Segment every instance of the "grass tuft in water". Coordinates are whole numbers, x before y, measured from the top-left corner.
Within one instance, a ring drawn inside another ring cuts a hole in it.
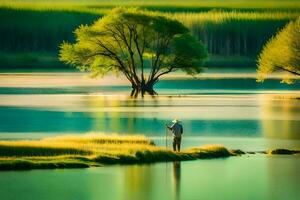
[[[299,154],[300,152],[300,150],[296,150],[284,149],[273,149],[275,150],[271,150],[267,153],[274,155],[288,155]]]

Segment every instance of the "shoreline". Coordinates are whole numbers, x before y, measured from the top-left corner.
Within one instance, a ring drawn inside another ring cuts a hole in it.
[[[10,141],[0,140],[0,171],[17,170],[46,169],[71,168],[79,168],[98,167],[116,164],[122,165],[135,164],[146,164],[162,162],[185,161],[204,159],[210,159],[225,158],[250,154],[281,155],[295,155],[300,153],[300,150],[292,149],[276,149],[264,151],[245,151],[238,149],[230,150],[221,145],[207,145],[185,149],[180,152],[174,152],[170,149],[166,149],[163,147],[157,146],[148,138],[144,136],[126,136],[91,134],[77,136],[72,135],[66,136],[59,136],[35,140],[26,140]]]

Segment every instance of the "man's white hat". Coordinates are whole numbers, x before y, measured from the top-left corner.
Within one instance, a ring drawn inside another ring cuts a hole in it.
[[[178,123],[179,121],[176,117],[173,121],[172,119],[172,123]]]

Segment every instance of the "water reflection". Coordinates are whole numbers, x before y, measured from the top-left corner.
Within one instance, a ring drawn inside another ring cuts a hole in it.
[[[296,191],[300,191],[299,180],[300,173],[299,166],[300,156],[278,156],[276,157],[272,157],[267,160],[267,169],[266,171],[268,179],[268,184],[270,185],[269,190],[269,199],[287,199],[294,200],[299,199],[299,195]]]
[[[181,177],[181,162],[173,162],[159,165],[159,166],[151,164],[152,165],[141,165],[125,166],[124,177],[123,181],[124,189],[124,199],[142,199],[148,200],[159,199],[173,199],[178,200],[180,199]],[[165,188],[162,192],[161,188]],[[164,167],[163,171],[161,167]],[[172,185],[174,187],[168,187]]]
[[[175,198],[176,200],[180,199],[180,190],[181,174],[181,162],[175,161],[177,162],[173,162],[173,178],[175,189]]]
[[[124,184],[123,185],[125,186],[124,193],[124,199],[138,199],[142,197],[146,200],[154,199],[152,195],[153,191],[153,187],[154,185],[153,181],[155,181],[155,174],[153,166],[149,165],[144,165],[140,166],[138,165],[134,165],[136,166],[132,166],[126,167],[125,172]]]
[[[0,132],[23,132],[65,133],[100,132],[126,134],[143,134],[151,136],[163,136],[164,132],[164,124],[172,118],[177,117],[182,120],[185,128],[186,135],[193,136],[243,136],[260,137],[284,139],[300,139],[298,132],[300,128],[300,101],[296,99],[297,95],[290,96],[284,95],[278,96],[266,95],[201,95],[181,97],[170,97],[164,96],[154,99],[140,99],[134,100],[124,96],[80,95],[68,96],[70,95],[49,95],[45,97],[44,95],[32,95],[30,98],[26,95],[8,96],[0,96]]]
[[[294,200],[299,199],[300,192],[299,188],[300,180],[300,157],[296,156],[276,156],[252,155],[250,157],[244,156],[225,159],[220,159],[189,161],[178,163],[158,163],[150,165],[109,166],[97,168],[58,170],[36,170],[16,172],[15,171],[5,172],[1,172],[0,185],[0,194],[2,199],[47,200],[68,199],[82,199],[97,200],[101,199],[118,200],[136,200],[143,199],[147,200],[202,199],[238,199],[254,199],[275,200],[283,199]]]
[[[171,116],[165,119],[155,117],[156,114],[148,113],[148,117],[139,116],[139,113],[131,112],[79,112],[46,110],[42,110],[34,108],[0,107],[0,118],[2,123],[0,125],[0,132],[18,132],[22,133],[33,132],[39,132],[50,133],[54,132],[62,134],[67,133],[104,132],[108,133],[131,134],[144,134],[150,136],[160,136],[164,135],[164,124],[172,118]],[[212,135],[216,136],[220,135],[225,136],[260,136],[260,120],[232,120],[226,119],[222,120],[216,119],[183,119],[183,121],[187,135],[207,136]]]
[[[52,170],[37,170],[14,172],[1,172],[0,185],[0,194],[2,199],[24,199],[37,200],[41,199],[46,200],[67,199],[83,199],[96,200],[100,199],[119,200],[137,200],[142,199],[149,200],[198,199],[251,199],[278,200],[280,199],[295,200],[299,199],[300,191],[299,185],[300,175],[299,171],[300,167],[300,156],[277,156],[251,155],[249,156],[233,157],[226,159],[214,159],[208,160],[186,161],[179,163],[160,163],[149,165],[108,166],[104,167],[84,169]]]
[[[300,131],[299,133],[300,127],[300,100],[295,98],[294,96],[270,96],[262,95],[263,100],[261,108],[262,122],[262,133],[266,138],[287,139],[300,139]]]

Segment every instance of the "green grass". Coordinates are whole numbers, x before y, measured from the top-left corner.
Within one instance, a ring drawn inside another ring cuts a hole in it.
[[[149,138],[142,136],[122,136],[112,135],[89,134],[85,135],[73,136],[75,135],[52,137],[39,140],[0,141],[0,170],[16,170],[39,169],[66,168],[79,168],[94,167],[115,164],[138,164],[159,162],[182,161],[201,159],[224,158],[245,154],[245,152],[238,150],[229,150],[221,145],[209,145],[185,149],[179,153],[163,147],[156,146]],[[268,151],[269,154],[295,154],[300,152],[296,150],[280,149]],[[261,152],[252,152],[255,153],[263,153]]]
[[[99,166],[107,164],[129,164],[148,163],[170,161],[178,161],[215,158],[223,158],[235,155],[224,147],[219,145],[211,145],[200,147],[187,149],[179,153],[174,152],[169,149],[161,147],[155,146],[151,140],[143,136],[113,136],[95,135],[66,136],[47,138],[39,140],[17,141],[0,141],[0,170],[36,169],[51,168],[75,168],[82,167]]]

